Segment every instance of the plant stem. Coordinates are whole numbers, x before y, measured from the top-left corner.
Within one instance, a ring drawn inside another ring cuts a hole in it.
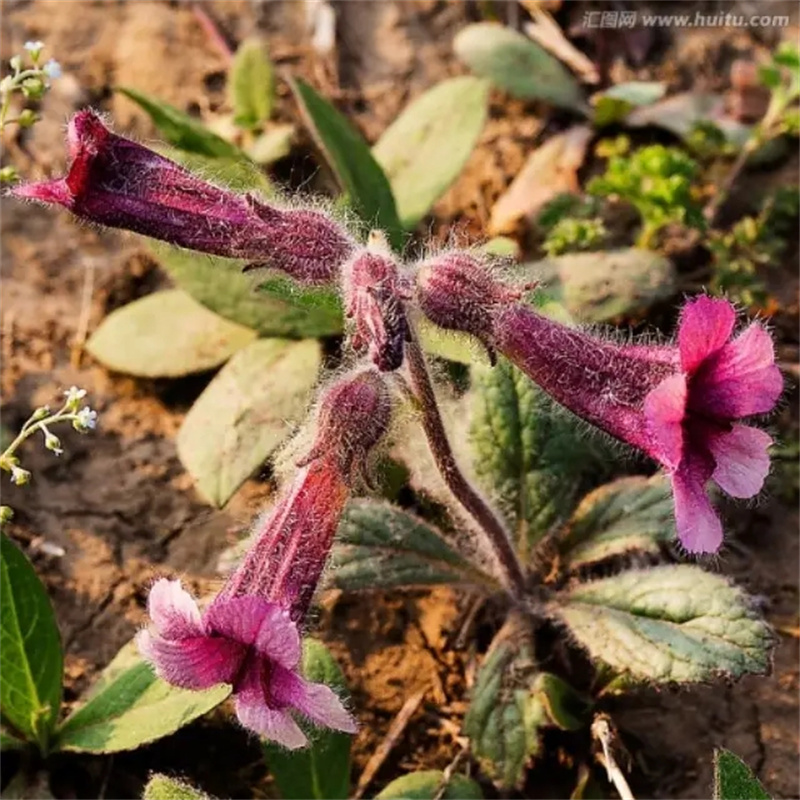
[[[411,384],[422,411],[422,424],[432,454],[438,469],[451,492],[476,521],[488,540],[499,561],[503,574],[503,583],[511,595],[518,599],[524,595],[525,579],[518,557],[512,546],[510,537],[503,523],[461,472],[447,437],[424,356],[414,332],[411,332],[411,341],[406,344],[406,353],[411,379]]]

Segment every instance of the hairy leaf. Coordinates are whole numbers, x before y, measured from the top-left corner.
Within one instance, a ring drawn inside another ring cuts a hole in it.
[[[65,751],[108,753],[130,750],[168,735],[209,711],[223,701],[231,693],[231,687],[225,684],[203,691],[194,691],[177,688],[156,677],[150,666],[141,661],[114,678],[65,720],[56,733],[55,749]]]
[[[279,787],[281,796],[285,800],[343,800],[349,796],[351,735],[326,728],[312,729],[309,724],[301,723],[309,736],[310,746],[302,750],[288,751],[269,741],[262,742],[267,764]],[[311,639],[305,639],[303,653],[303,674],[308,680],[327,684],[340,694],[345,690],[345,680],[340,668],[327,649],[321,642]]]
[[[369,589],[444,584],[494,584],[493,579],[480,571],[447,544],[438,530],[414,516],[392,505],[371,500],[357,500],[351,502],[345,510],[333,551],[330,578],[332,587],[351,591]]]
[[[293,338],[314,338],[340,334],[343,329],[343,318],[339,298],[330,290],[301,288],[283,276],[274,275],[258,280],[251,276],[242,274],[240,263],[228,259],[195,254],[188,251],[163,245],[153,245],[152,249],[160,263],[177,285],[200,303],[226,319],[256,330],[260,335]]]
[[[256,128],[269,119],[274,99],[274,83],[273,68],[268,56],[265,43],[259,38],[253,37],[245,40],[240,44],[235,54],[228,77],[229,102],[234,111],[234,121],[237,126],[247,129]]]
[[[458,176],[472,151],[486,120],[489,85],[487,81],[469,76],[460,76],[439,83],[410,103],[383,134],[371,151],[390,181],[401,223],[407,229],[413,229]]]
[[[672,491],[668,478],[660,474],[649,478],[638,476],[622,478],[603,485],[589,494],[582,500],[562,534],[559,547],[567,566],[572,569],[632,550],[651,553],[659,553],[659,544],[674,540],[675,532]]]
[[[770,796],[750,769],[738,756],[723,748],[717,748],[714,752],[714,800],[770,800]]]
[[[404,244],[404,238],[389,180],[373,156],[368,145],[359,133],[343,115],[309,85],[299,78],[288,80],[307,126],[347,196],[354,210],[369,226],[383,230],[387,235],[393,248],[400,251]]]
[[[553,525],[569,515],[581,493],[600,479],[607,468],[604,448],[600,441],[587,438],[571,417],[555,409],[544,393],[520,371],[501,358],[495,368],[473,368],[474,385],[471,436],[474,453],[474,467],[479,477],[498,502],[502,512],[517,534],[517,544],[522,553],[551,529]]]
[[[236,159],[247,159],[246,155],[237,147],[211,131],[200,121],[171,105],[132,88],[117,87],[117,91],[122,93],[142,108],[150,117],[154,125],[169,143],[181,149],[207,156]]]
[[[62,691],[63,657],[60,637],[52,607],[46,592],[33,567],[21,551],[4,534],[0,534],[0,676],[0,713],[21,734],[45,750],[60,710]]]
[[[593,657],[622,673],[630,673],[633,677],[662,683],[704,681],[720,676],[737,678],[747,673],[763,673],[768,669],[773,637],[768,626],[751,607],[746,595],[723,578],[691,565],[675,565],[626,572],[604,579],[567,588],[547,607],[551,616],[562,621],[581,646]]]
[[[222,507],[244,481],[272,454],[292,430],[292,424],[303,416],[321,363],[320,345],[314,340],[261,339],[254,342],[234,356],[204,390],[185,418],[177,437],[178,456],[195,480],[199,491],[210,503]]]
[[[86,345],[87,350],[107,368],[139,377],[156,378],[172,378],[210,370],[224,363],[236,352],[251,343],[257,336],[255,331],[219,316],[197,302],[182,290],[174,289],[148,295],[112,312],[103,320]]]
[[[447,778],[442,770],[425,770],[404,775],[394,780],[386,786],[376,795],[375,800],[440,800],[482,800],[483,794],[479,785],[471,779],[463,775],[456,773]]]
[[[210,796],[181,781],[176,780],[166,775],[158,774],[153,774],[143,790],[142,800],[211,800]]]
[[[464,27],[454,38],[454,49],[457,56],[478,75],[488,79],[496,86],[519,98],[544,100],[558,106],[586,112],[586,105],[580,85],[568,70],[556,58],[530,39],[508,27],[490,22],[481,22]]]
[[[536,673],[529,637],[523,632],[515,631],[513,635],[504,635],[505,627],[496,639],[478,673],[464,722],[464,731],[470,737],[472,750],[484,769],[502,788],[520,788],[523,782],[527,765],[540,751],[539,728],[547,723],[547,713],[539,695],[533,690]]]

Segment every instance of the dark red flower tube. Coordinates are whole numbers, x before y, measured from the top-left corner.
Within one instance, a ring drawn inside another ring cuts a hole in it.
[[[324,213],[314,210],[286,210],[267,205],[251,194],[237,194],[200,179],[186,169],[142,145],[111,132],[96,113],[88,109],[74,115],[68,127],[68,144],[71,162],[67,175],[61,179],[15,186],[10,193],[16,197],[63,205],[79,218],[108,227],[125,229],[196,251],[255,262],[281,271],[306,284],[321,284],[335,280],[342,265],[356,246],[345,230]]]

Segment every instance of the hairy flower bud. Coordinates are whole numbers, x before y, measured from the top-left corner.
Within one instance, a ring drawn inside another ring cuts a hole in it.
[[[420,271],[417,294],[421,309],[439,326],[471,333],[504,355],[563,406],[617,438],[644,451],[663,466],[672,480],[678,536],[689,552],[715,552],[722,543],[722,526],[704,490],[711,479],[730,496],[744,498],[758,494],[769,471],[769,435],[758,429],[741,423],[742,418],[771,411],[781,394],[783,384],[769,334],[759,323],[753,323],[732,339],[737,315],[727,300],[699,296],[686,303],[681,316],[677,346],[620,345],[558,323],[539,314],[494,283],[490,275],[479,262],[466,254],[427,263]]]
[[[286,210],[267,205],[251,194],[240,195],[202,180],[186,169],[138,143],[112,133],[95,112],[86,109],[74,115],[67,130],[71,164],[67,175],[61,179],[15,186],[10,193],[17,197],[62,205],[82,219],[105,226],[125,229],[193,250],[238,259],[245,259],[281,271],[306,284],[322,284],[336,279],[339,270],[355,246],[348,234],[326,214],[313,210]]]
[[[484,264],[472,254],[452,252],[421,265],[417,274],[417,300],[423,313],[438,325],[444,329],[466,331],[478,338],[488,350],[492,360],[495,356],[491,339],[495,312],[506,304],[520,299],[523,291],[499,284]]]
[[[380,247],[370,246],[358,252],[345,266],[342,274],[344,290],[346,315],[354,320],[354,329],[351,339],[351,346],[357,351],[368,349],[370,359],[381,371],[392,371],[399,368],[403,361],[404,345],[410,333],[402,301],[408,293],[404,286],[396,263],[390,255],[381,251]]]
[[[333,459],[342,478],[351,486],[359,479],[370,485],[369,469],[369,455],[388,430],[392,411],[390,395],[382,376],[375,369],[364,369],[347,375],[329,386],[322,394],[318,406],[315,441],[308,455],[300,462],[301,466],[320,458]]]

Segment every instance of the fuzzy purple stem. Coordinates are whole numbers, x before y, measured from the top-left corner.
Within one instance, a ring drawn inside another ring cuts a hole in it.
[[[445,482],[456,498],[472,516],[488,539],[500,563],[506,588],[514,598],[519,599],[525,594],[525,577],[508,533],[499,518],[461,472],[447,437],[424,356],[415,335],[412,331],[406,350],[412,386],[422,412],[422,423],[434,461]]]

